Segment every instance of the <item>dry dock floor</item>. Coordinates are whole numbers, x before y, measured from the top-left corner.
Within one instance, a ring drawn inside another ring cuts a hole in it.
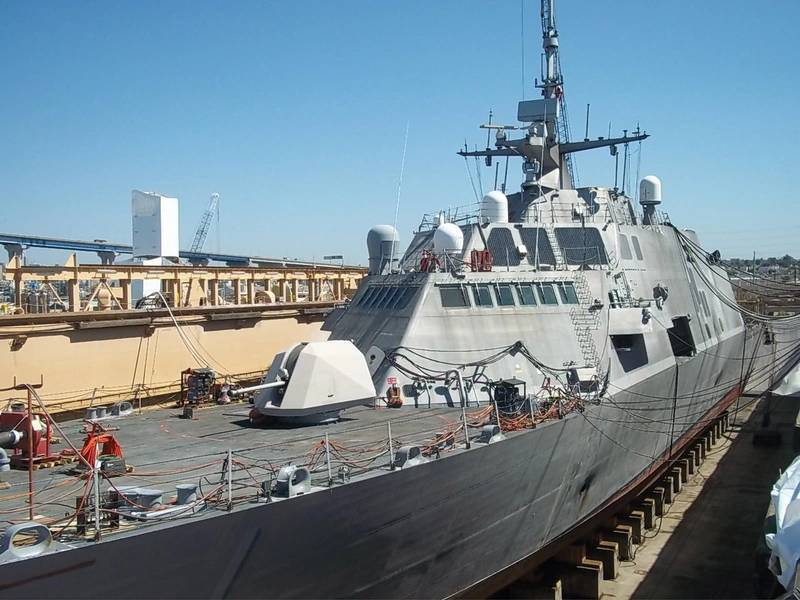
[[[781,433],[780,442],[775,446],[753,444],[754,435],[762,431],[763,414],[767,407],[765,400],[731,413],[732,427],[710,452],[696,474],[690,478],[643,544],[637,547],[632,561],[621,563],[617,580],[603,582],[603,597],[623,599],[758,598],[756,551],[769,505],[771,487],[779,474],[793,459],[792,437],[799,404],[796,398],[774,398],[769,401],[770,428]],[[739,406],[744,406],[753,399],[742,398]]]

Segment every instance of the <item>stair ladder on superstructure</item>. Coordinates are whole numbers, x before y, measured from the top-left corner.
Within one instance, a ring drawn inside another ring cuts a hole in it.
[[[567,270],[567,264],[555,235],[555,224],[545,222],[543,225],[549,242],[553,252],[556,264],[555,265],[556,270]]]
[[[579,270],[572,271],[574,284],[579,303],[570,310],[570,316],[583,357],[587,366],[598,367],[600,360],[599,355],[594,341],[593,332],[599,328],[600,322],[599,311],[591,309],[594,300],[589,285],[583,272]]]

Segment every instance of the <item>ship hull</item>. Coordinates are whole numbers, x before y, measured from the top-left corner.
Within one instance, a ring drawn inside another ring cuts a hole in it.
[[[131,534],[118,534],[114,539],[0,566],[0,591],[6,597],[58,595],[62,597],[444,597],[466,592],[485,594],[533,566],[582,533],[582,529],[654,480],[677,454],[739,396],[741,363],[721,358],[741,349],[743,334],[737,334],[717,346],[718,360],[697,357],[677,368],[667,368],[614,395],[614,405],[605,402],[488,446],[481,446],[408,469],[387,473],[292,499]],[[675,388],[676,401],[666,401],[664,391]],[[692,391],[715,387],[715,391],[692,397]]]

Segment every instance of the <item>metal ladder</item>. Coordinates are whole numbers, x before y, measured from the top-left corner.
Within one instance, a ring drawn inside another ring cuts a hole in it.
[[[579,303],[570,310],[570,316],[576,335],[580,349],[587,366],[597,367],[600,359],[594,340],[593,331],[597,330],[600,324],[598,311],[590,309],[593,302],[591,291],[583,271],[577,270],[574,273],[574,284]]]
[[[552,248],[556,264],[555,267],[558,270],[567,270],[567,265],[562,253],[555,234],[555,227],[553,223],[543,223],[546,234],[551,247]]]

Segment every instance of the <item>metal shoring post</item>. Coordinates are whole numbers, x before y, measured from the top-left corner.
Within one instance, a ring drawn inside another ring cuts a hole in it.
[[[325,434],[325,445],[326,459],[328,478],[328,486],[332,488],[333,481],[332,474],[330,452],[329,435],[327,431]]]
[[[228,448],[227,461],[227,509],[229,512],[232,508],[232,450]]]
[[[100,541],[101,537],[100,507],[99,468],[95,465],[93,469],[94,491],[94,501],[95,537],[95,541]]]
[[[389,447],[389,455],[390,465],[389,463],[390,470],[394,470],[394,462],[393,443],[391,426],[391,422],[387,422],[387,426]]]
[[[468,428],[466,416],[466,407],[462,402],[462,421],[464,433],[465,443],[466,450],[471,448],[471,446],[468,432]]]

